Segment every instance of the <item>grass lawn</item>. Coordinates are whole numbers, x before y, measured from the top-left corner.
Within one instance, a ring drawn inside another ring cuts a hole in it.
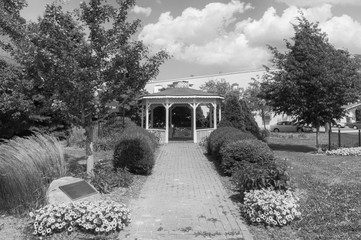
[[[290,174],[300,194],[301,202],[302,219],[283,229],[277,228],[266,228],[259,226],[251,226],[251,231],[255,236],[256,239],[350,239],[361,239],[361,157],[328,156],[319,154],[315,154],[315,133],[308,134],[272,134],[269,139],[269,145],[273,150],[276,156],[288,162]],[[321,134],[321,143],[327,144],[328,138],[328,134]],[[344,136],[344,141],[351,140]],[[358,138],[358,134],[350,136]]]

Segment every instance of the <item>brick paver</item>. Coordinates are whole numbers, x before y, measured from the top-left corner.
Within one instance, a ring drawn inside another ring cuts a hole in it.
[[[147,180],[138,199],[131,203],[130,207],[132,212],[132,223],[120,234],[119,239],[135,239],[139,240],[154,239],[174,240],[181,239],[211,239],[248,240],[253,239],[246,226],[242,221],[239,215],[239,210],[230,199],[223,186],[216,171],[212,165],[204,155],[202,150],[197,144],[184,142],[178,142],[162,145],[152,174]]]

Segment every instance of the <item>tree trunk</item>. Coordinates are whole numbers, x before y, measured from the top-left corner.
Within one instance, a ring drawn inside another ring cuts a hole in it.
[[[264,129],[266,130],[265,117],[264,109],[261,109],[261,116],[263,124]]]
[[[319,136],[320,126],[316,126],[316,148],[319,149],[320,148],[319,143]]]
[[[88,175],[92,175],[93,173],[92,171],[94,167],[94,163],[93,146],[93,126],[92,124],[88,124],[90,125],[86,127],[85,128],[86,139],[85,148],[87,160],[87,173]]]
[[[325,123],[325,133],[329,132],[329,130],[331,127],[331,123]]]

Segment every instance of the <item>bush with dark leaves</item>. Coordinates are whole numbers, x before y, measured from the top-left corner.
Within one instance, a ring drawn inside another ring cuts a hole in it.
[[[237,162],[246,161],[253,163],[260,163],[262,164],[268,161],[273,161],[274,157],[273,153],[267,144],[259,140],[255,139],[250,139],[248,140],[241,140],[224,144],[220,151],[221,161],[221,166],[225,173],[231,174],[233,168]]]

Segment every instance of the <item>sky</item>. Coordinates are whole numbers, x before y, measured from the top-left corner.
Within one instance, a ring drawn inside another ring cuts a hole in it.
[[[202,0],[138,0],[129,13],[129,19],[139,18],[142,22],[142,26],[134,38],[143,41],[154,52],[165,48],[173,57],[162,65],[157,80],[171,79],[204,75],[261,69],[263,65],[270,65],[271,55],[266,45],[277,47],[281,51],[285,49],[284,39],[289,39],[295,34],[291,23],[296,23],[301,10],[310,22],[319,22],[320,29],[327,34],[330,42],[337,48],[347,49],[351,54],[361,54],[361,0],[238,0],[220,0],[216,1]],[[44,11],[45,5],[53,0],[28,0],[28,7],[21,12],[22,16],[28,20],[35,21]],[[80,0],[59,0],[67,10],[79,7]],[[108,0],[112,5],[116,6],[116,0]]]

